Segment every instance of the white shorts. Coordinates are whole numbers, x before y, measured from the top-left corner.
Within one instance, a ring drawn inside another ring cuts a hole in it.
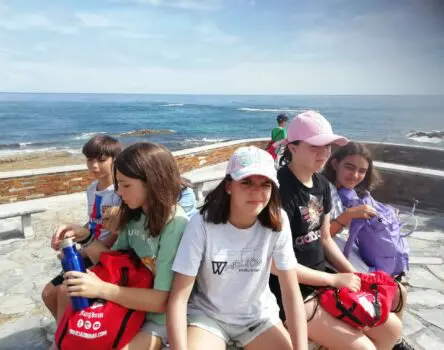
[[[244,326],[225,323],[217,320],[209,316],[202,311],[193,310],[193,315],[188,315],[188,326],[194,326],[208,331],[223,339],[228,345],[234,345],[238,347],[243,347],[251,342],[262,333],[281,322],[278,316],[275,318],[270,318],[256,321]]]
[[[161,339],[163,348],[168,346],[168,338],[167,329],[166,325],[164,325],[158,324],[152,321],[145,321],[140,330],[141,331],[143,332],[159,338]]]

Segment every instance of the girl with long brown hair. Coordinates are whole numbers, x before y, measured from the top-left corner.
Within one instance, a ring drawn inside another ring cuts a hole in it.
[[[114,171],[115,187],[122,201],[118,216],[118,238],[111,250],[134,250],[138,256],[155,274],[153,289],[127,288],[101,281],[93,272],[82,273],[73,271],[65,273],[65,283],[69,295],[105,299],[121,305],[127,308],[146,311],[146,320],[140,331],[125,349],[142,349],[157,350],[168,344],[165,313],[173,276],[171,266],[188,219],[184,211],[177,203],[181,188],[181,181],[176,162],[170,151],[162,146],[150,143],[137,143],[128,147],[116,158]],[[101,252],[109,250],[90,235],[89,231],[81,226],[61,226],[56,232],[55,240],[72,236],[78,242],[82,242],[87,255],[92,261],[97,262]]]

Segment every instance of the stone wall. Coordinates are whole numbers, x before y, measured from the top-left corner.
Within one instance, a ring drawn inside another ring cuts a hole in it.
[[[444,149],[407,145],[392,144],[386,143],[382,144],[380,143],[364,142],[372,151],[374,160],[379,160],[377,161],[427,168],[444,170]]]
[[[374,189],[372,193],[375,199],[382,202],[403,205],[411,207],[414,200],[419,200],[418,209],[423,210],[430,210],[444,212],[444,175],[439,176],[426,174],[421,172],[392,170],[385,168],[384,169],[378,168],[382,179],[382,183],[378,188]]]
[[[437,149],[427,148],[423,151],[418,147],[395,145],[387,145],[387,151],[378,144],[376,160],[417,166],[416,168],[393,165],[382,163],[377,167],[381,174],[383,182],[374,192],[374,197],[381,201],[410,206],[414,199],[420,200],[420,209],[444,211],[444,171],[431,171],[423,168],[428,166],[437,169],[444,168],[444,151]],[[0,204],[38,198],[72,193],[84,191],[89,182],[85,166],[73,166],[54,169],[42,169],[5,173],[0,173]],[[204,166],[216,164],[227,160],[235,149],[246,144],[258,146],[264,148],[267,141],[262,139],[235,141],[174,152],[179,168],[182,173]],[[413,163],[415,159],[422,160],[421,164]]]
[[[85,166],[76,166],[74,167],[60,167],[56,170],[50,170],[40,169],[36,171],[22,171],[0,174],[0,204],[33,199],[44,197],[61,195],[84,191],[90,182]],[[173,152],[177,161],[179,168],[182,173],[204,166],[216,164],[227,160],[234,150],[241,146],[246,144],[253,145],[264,148],[267,141],[256,139],[255,141],[231,142],[192,149]],[[71,170],[63,171],[65,168]]]

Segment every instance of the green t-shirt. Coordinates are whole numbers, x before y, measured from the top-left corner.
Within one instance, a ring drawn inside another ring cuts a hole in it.
[[[146,217],[142,214],[139,220],[131,220],[119,234],[117,240],[111,250],[129,249],[133,249],[142,261],[155,272],[154,284],[153,288],[162,291],[170,291],[174,273],[171,268],[183,233],[188,222],[188,218],[184,211],[180,206],[176,206],[176,210],[173,218],[167,223],[159,236],[155,237],[150,236],[145,228],[145,223]],[[156,313],[148,312],[147,319],[159,324],[165,324],[166,318],[164,313]]]
[[[287,136],[287,132],[285,128],[279,127],[275,127],[277,128],[272,129],[271,136],[272,140],[275,142],[279,141],[286,138]]]

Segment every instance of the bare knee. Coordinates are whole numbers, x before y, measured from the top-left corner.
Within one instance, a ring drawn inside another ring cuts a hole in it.
[[[367,331],[366,332],[378,349],[391,349],[396,343],[400,338],[402,334],[402,323],[398,317],[394,313],[390,313],[389,317],[386,322],[382,325]]]
[[[308,324],[308,333],[310,340],[331,350],[376,350],[377,348],[371,339],[359,330],[348,325],[342,321],[335,318],[325,311],[322,307],[318,307],[312,319]],[[306,303],[307,317],[310,309]]]
[[[59,286],[57,293],[58,296],[61,297],[69,296],[67,287],[63,284]]]
[[[46,284],[41,294],[43,300],[50,298],[57,295],[57,291],[55,286],[51,283],[47,283],[49,284]]]
[[[41,294],[41,297],[45,304],[56,302],[58,291],[59,288],[55,286],[51,283],[48,283],[44,288]]]

